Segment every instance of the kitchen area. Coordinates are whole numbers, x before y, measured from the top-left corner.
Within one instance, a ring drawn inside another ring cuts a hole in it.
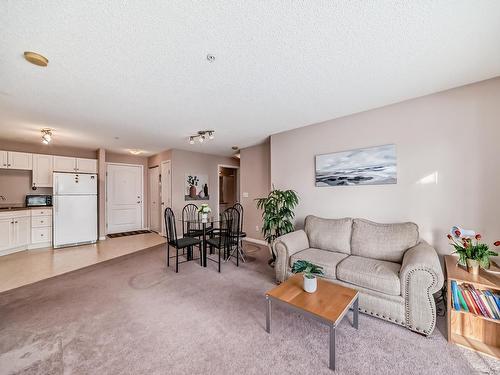
[[[0,150],[0,256],[26,250],[45,248],[57,248],[80,244],[96,243],[98,237],[97,230],[98,213],[97,188],[97,159]]]

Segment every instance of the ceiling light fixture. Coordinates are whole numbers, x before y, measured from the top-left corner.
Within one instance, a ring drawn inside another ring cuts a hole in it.
[[[196,135],[193,135],[189,137],[189,142],[190,144],[194,144],[197,139],[199,143],[203,143],[206,139],[213,140],[215,136],[215,131],[213,130],[204,130],[202,131],[198,131]]]
[[[141,150],[134,149],[130,149],[129,152],[134,155],[139,155],[144,152]]]
[[[52,130],[49,128],[43,128],[45,129],[41,129],[42,136],[41,136],[43,145],[44,144],[47,145],[52,141]]]
[[[49,60],[45,57],[40,54],[33,52],[27,51],[25,52],[24,53],[24,58],[29,62],[38,66],[46,67],[48,64]]]

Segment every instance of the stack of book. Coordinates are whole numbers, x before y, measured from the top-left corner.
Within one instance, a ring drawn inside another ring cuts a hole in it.
[[[497,293],[490,290],[481,290],[474,287],[473,285],[465,283],[457,284],[457,281],[451,280],[452,298],[452,305],[455,310],[468,312],[491,319],[500,320],[500,297]]]

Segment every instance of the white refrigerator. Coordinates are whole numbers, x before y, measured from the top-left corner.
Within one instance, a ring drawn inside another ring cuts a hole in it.
[[[97,174],[54,173],[53,210],[53,244],[54,248],[78,245],[82,244],[95,243],[98,237],[97,232]]]

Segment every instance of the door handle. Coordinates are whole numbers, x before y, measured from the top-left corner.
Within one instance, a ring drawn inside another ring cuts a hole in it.
[[[138,204],[142,203],[140,202],[142,201],[137,201]]]

